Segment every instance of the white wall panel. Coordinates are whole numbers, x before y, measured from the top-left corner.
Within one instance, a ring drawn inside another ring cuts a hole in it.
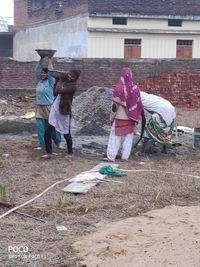
[[[124,39],[129,39],[133,38],[142,40],[141,45],[141,58],[176,58],[176,40],[179,39],[189,40],[193,40],[193,58],[200,58],[200,37],[196,35],[188,35],[190,36],[185,35],[151,34],[140,34],[134,35],[136,34],[118,33],[89,33],[88,50],[88,56],[92,58],[124,58]]]
[[[167,36],[166,37],[161,35],[146,35],[148,36],[144,36],[142,40],[142,52],[141,57],[144,58],[175,58],[176,56],[176,41],[175,37],[173,38],[171,38]]]
[[[200,37],[195,36],[194,42],[193,45],[193,58],[200,58]]]
[[[102,34],[104,35],[97,33],[91,33],[89,34],[88,47],[88,57],[95,58],[123,58],[124,56],[124,42],[123,37],[122,39],[120,35],[112,34]]]
[[[57,57],[70,57],[75,58],[86,57],[88,56],[87,51],[88,34],[87,29],[87,16],[83,17],[75,17],[70,19],[52,23],[50,24],[34,27],[29,27],[24,30],[17,31],[14,37],[13,49],[14,51],[14,59],[21,61],[28,61],[37,60],[40,58],[34,50],[38,48],[41,49],[43,48],[56,49],[57,51],[55,55]]]

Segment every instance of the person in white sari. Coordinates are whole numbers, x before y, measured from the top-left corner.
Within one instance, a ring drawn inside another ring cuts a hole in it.
[[[141,91],[141,98],[144,109],[145,119],[146,117],[146,123],[142,137],[143,141],[141,148],[138,154],[143,154],[145,151],[146,146],[148,141],[151,139],[160,144],[163,145],[163,151],[165,151],[167,144],[170,144],[170,140],[172,135],[172,131],[174,127],[174,124],[176,116],[176,112],[174,106],[167,100],[159,96],[158,96]]]

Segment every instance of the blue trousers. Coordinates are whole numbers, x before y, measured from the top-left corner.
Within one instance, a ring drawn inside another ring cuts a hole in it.
[[[47,119],[37,118],[36,119],[36,125],[38,137],[38,145],[43,148],[45,148],[45,138],[44,140],[45,132],[45,126],[47,122],[48,124],[48,120]],[[52,138],[56,145],[58,145],[61,141],[61,134],[58,132],[54,130],[52,133]]]

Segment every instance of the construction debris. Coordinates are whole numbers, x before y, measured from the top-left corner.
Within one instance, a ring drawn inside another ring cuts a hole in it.
[[[107,166],[108,164],[109,163],[100,163],[90,170],[86,172],[80,174],[69,180],[70,184],[67,185],[63,190],[64,192],[78,194],[84,194],[88,192],[91,188],[95,186],[99,183],[106,181],[108,181],[107,178],[107,174],[103,174],[99,173],[99,170],[103,167]],[[109,164],[112,168],[117,168],[118,166],[118,164],[110,163]],[[111,181],[113,180],[108,180]],[[117,181],[112,181],[115,182]]]

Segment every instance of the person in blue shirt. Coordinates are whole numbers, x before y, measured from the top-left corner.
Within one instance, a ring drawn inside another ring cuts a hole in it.
[[[54,89],[55,80],[48,72],[49,70],[53,70],[52,60],[52,56],[53,55],[49,54],[48,59],[48,67],[42,67],[43,62],[45,57],[41,57],[38,63],[35,68],[36,88],[36,125],[38,137],[38,147],[35,148],[35,150],[40,150],[45,148],[44,133],[45,135],[45,125],[48,121],[51,106],[54,100],[53,87]],[[60,147],[61,139],[61,134],[55,131],[53,132],[52,138],[57,146]]]

